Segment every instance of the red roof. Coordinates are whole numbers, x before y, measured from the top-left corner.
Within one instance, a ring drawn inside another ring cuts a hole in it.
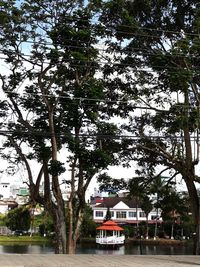
[[[117,226],[117,223],[111,220],[109,220],[105,222],[102,224],[104,225]]]
[[[98,227],[95,229],[99,230],[103,230],[118,231],[123,231],[124,229],[118,226],[105,226],[103,225]]]
[[[97,199],[95,199],[95,203],[103,203],[103,199],[99,198]]]
[[[110,220],[105,222],[104,221],[103,225],[96,228],[98,230],[103,230],[118,231],[123,231],[124,229],[118,226],[117,223],[114,222]]]

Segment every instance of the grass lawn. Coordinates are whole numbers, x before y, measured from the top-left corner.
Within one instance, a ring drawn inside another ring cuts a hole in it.
[[[51,239],[47,237],[37,236],[31,236],[33,237],[27,236],[0,236],[0,243],[3,242],[32,242],[30,243],[35,242],[50,242],[51,240]]]

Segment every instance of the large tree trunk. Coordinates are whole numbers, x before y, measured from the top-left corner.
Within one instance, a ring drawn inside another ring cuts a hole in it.
[[[59,209],[59,206],[54,212],[54,220],[55,232],[56,236],[55,239],[55,253],[58,254],[66,254],[67,252],[67,246],[66,231],[66,227],[65,216],[63,213],[62,209]]]
[[[53,222],[55,230],[55,253],[58,254],[62,253],[63,254],[67,253],[66,246],[66,221],[65,216],[64,203],[62,203],[62,199],[59,200],[60,205],[56,205],[53,201],[51,197],[50,182],[48,168],[48,161],[44,159],[43,163],[44,177],[44,191],[45,207],[51,215],[53,219]]]
[[[194,222],[195,228],[194,242],[193,247],[193,254],[195,255],[199,255],[200,253],[200,230],[199,232],[200,223],[199,204],[199,200],[196,188],[192,178],[190,177],[184,177],[187,187],[190,199],[191,208],[192,210],[192,214]]]
[[[200,220],[199,215],[199,200],[196,188],[194,183],[195,179],[195,168],[194,166],[192,148],[190,135],[189,118],[189,104],[190,106],[189,98],[189,94],[187,90],[184,95],[185,99],[185,119],[186,117],[185,123],[183,129],[184,136],[185,150],[185,162],[183,162],[182,171],[180,170],[182,174],[186,184],[188,191],[190,199],[191,206],[194,222],[195,227],[194,246],[193,252],[196,256],[200,254],[200,247],[199,224]]]

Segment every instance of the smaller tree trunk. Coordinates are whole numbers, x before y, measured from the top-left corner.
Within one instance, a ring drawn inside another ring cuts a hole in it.
[[[69,199],[68,206],[68,220],[69,218],[68,226],[68,231],[67,248],[67,253],[70,254],[74,254],[75,252],[75,245],[73,241],[73,212],[72,199]]]
[[[146,239],[150,238],[149,237],[149,232],[148,219],[148,214],[146,217]]]
[[[66,230],[66,225],[65,216],[62,210],[58,207],[56,208],[54,208],[54,218],[55,236],[56,234],[55,241],[55,253],[58,254],[66,254],[67,252],[67,247]]]
[[[69,228],[67,244],[67,253],[70,254],[75,254],[76,249],[76,245],[80,235],[80,231],[83,218],[83,213],[85,212],[81,209],[78,213],[76,220],[76,222],[74,221],[73,212],[72,204],[70,202],[69,205]]]

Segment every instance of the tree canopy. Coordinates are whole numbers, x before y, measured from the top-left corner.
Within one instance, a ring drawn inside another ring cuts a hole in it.
[[[9,211],[6,217],[5,221],[6,225],[9,229],[13,231],[17,230],[28,231],[30,228],[31,221],[31,217],[29,209],[26,209],[28,208],[21,206],[23,207],[16,208],[12,210]]]

